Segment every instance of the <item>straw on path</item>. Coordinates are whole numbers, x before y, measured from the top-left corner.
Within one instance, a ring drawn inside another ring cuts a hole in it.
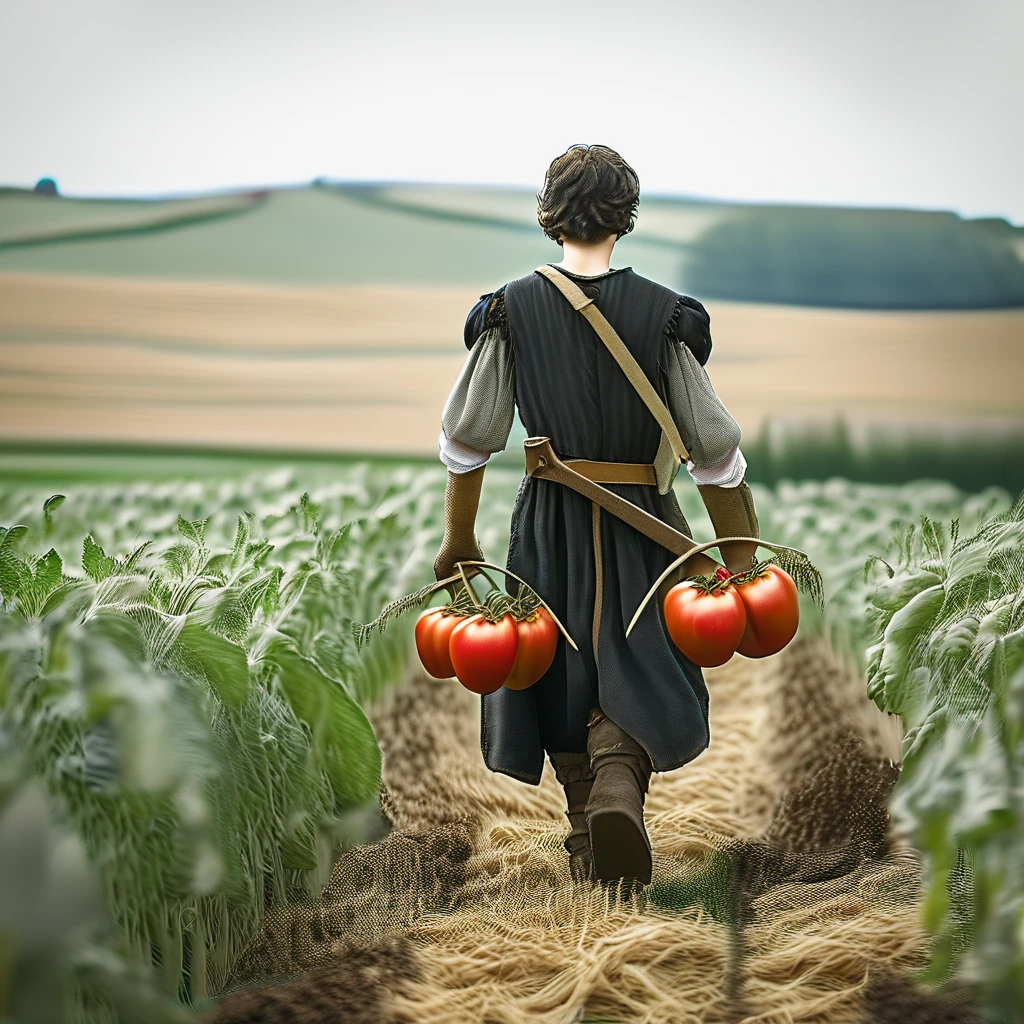
[[[236,967],[234,984],[344,969],[354,944],[379,957],[377,1020],[403,1024],[565,1024],[587,1020],[643,1024],[861,1024],[872,1019],[879,989],[909,991],[909,976],[926,962],[927,939],[918,921],[922,866],[903,838],[892,835],[884,805],[897,773],[891,759],[899,738],[863,695],[863,681],[818,637],[808,637],[763,662],[737,658],[707,674],[711,696],[711,746],[685,768],[652,778],[646,813],[655,854],[653,883],[640,891],[573,883],[561,842],[567,830],[562,793],[548,765],[538,788],[487,771],[479,750],[479,698],[452,680],[438,683],[417,672],[370,711],[384,754],[382,806],[394,829],[384,840],[346,852],[321,898],[269,914],[263,932]],[[331,1019],[363,1019],[331,989]],[[942,1020],[926,993],[908,1022]],[[210,1020],[231,1021],[229,996]],[[269,1013],[245,1020],[283,1020]]]

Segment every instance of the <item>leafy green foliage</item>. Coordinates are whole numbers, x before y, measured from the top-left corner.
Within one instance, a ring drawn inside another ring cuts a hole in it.
[[[80,838],[58,821],[40,782],[32,778],[6,745],[0,754],[0,969],[5,982],[0,988],[0,1015],[4,1021],[35,1024],[86,1019],[130,1023],[142,1020],[156,1024],[182,1024],[189,1019],[175,1002],[155,991],[150,971],[122,956],[121,945],[104,910],[99,880]]]
[[[374,796],[380,757],[362,707],[401,674],[411,649],[412,615],[360,649],[353,633],[399,597],[426,589],[442,535],[444,467],[355,464],[306,491],[289,470],[201,483],[135,483],[70,487],[63,503],[40,512],[49,492],[27,490],[0,495],[0,523],[20,524],[0,532],[0,725],[27,754],[51,814],[83,845],[113,922],[103,950],[155,967],[165,993],[197,1002],[216,991],[269,904],[306,894],[324,880],[338,843],[358,838],[346,832],[352,809]],[[877,586],[863,574],[865,552],[882,551],[895,567],[882,581],[878,608],[894,615],[916,596],[951,579],[968,590],[979,575],[967,554],[936,565],[934,555],[903,563],[900,546],[919,517],[955,518],[966,533],[1010,507],[1007,495],[995,489],[970,497],[943,483],[880,488],[833,480],[753,488],[763,537],[805,550],[824,575],[825,613],[806,600],[801,629],[829,628],[856,654],[874,639],[862,610]],[[485,482],[476,532],[490,562],[504,564],[509,514],[522,474],[492,466]],[[1006,610],[979,610],[952,623],[940,641],[951,658],[1002,643],[1008,679],[1018,654]],[[979,866],[972,847],[947,855],[945,896],[929,905],[963,923],[976,919],[960,895]],[[714,536],[697,492],[684,478],[676,487],[681,506],[699,541]],[[914,695],[917,663],[889,657],[886,693]],[[932,768],[934,779],[958,778],[955,758]],[[111,1010],[93,1011],[81,997],[78,1018],[108,1021]],[[1002,742],[991,727],[962,748]],[[998,821],[999,811],[977,801],[975,815]],[[957,949],[973,941],[964,923]]]
[[[370,653],[357,650],[351,623],[426,578],[441,536],[436,511],[443,495],[444,475],[377,474],[358,466],[342,481],[311,494],[294,490],[287,473],[230,484],[80,488],[56,504],[28,491],[0,497],[0,517],[20,524],[0,532],[0,723],[42,784],[48,806],[81,845],[96,872],[117,940],[135,965],[154,967],[165,994],[196,1003],[221,987],[235,958],[257,931],[266,906],[309,894],[326,879],[339,844],[356,840],[353,811],[375,801],[380,778],[381,754],[362,704],[399,675],[410,651],[409,629],[398,629]],[[75,1012],[99,1021],[83,1001]]]
[[[1024,495],[1010,510],[988,517],[963,540],[957,518],[947,528],[926,516],[899,531],[893,541],[896,566],[881,561],[888,574],[870,597],[878,642],[868,650],[868,693],[883,710],[902,715],[905,728],[903,770],[892,809],[913,827],[917,842],[930,860],[930,878],[925,910],[927,924],[936,936],[931,975],[938,980],[955,971],[984,987],[994,1015],[1005,1015],[1024,1004],[1024,861],[1024,792],[1020,780],[1024,762]],[[881,560],[869,559],[864,576]]]

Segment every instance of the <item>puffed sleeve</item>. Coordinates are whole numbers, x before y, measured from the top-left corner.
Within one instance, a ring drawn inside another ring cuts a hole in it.
[[[484,463],[491,454],[505,450],[514,420],[515,408],[515,373],[514,346],[507,322],[489,296],[488,307],[476,324],[484,329],[471,344],[469,355],[444,407],[439,445],[440,458],[453,472],[466,472]],[[466,324],[468,334],[475,312],[475,308]]]
[[[661,365],[667,404],[690,456],[687,469],[698,483],[715,483],[733,487],[740,482],[746,466],[739,448],[741,429],[716,394],[705,369],[689,346],[678,339],[665,338]]]
[[[468,315],[464,329],[464,342],[467,349],[471,350],[476,341],[484,332],[488,326],[501,319],[503,312],[503,298],[499,292],[498,296],[494,293],[487,293],[481,296]],[[499,302],[502,308],[499,313],[498,307]]]
[[[712,340],[710,330],[710,316],[704,306],[697,300],[681,294],[677,300],[674,312],[666,327],[666,333],[669,338],[683,343],[693,354],[701,366],[707,364],[712,348]]]

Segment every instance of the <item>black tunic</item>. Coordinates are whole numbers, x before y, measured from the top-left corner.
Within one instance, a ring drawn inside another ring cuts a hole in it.
[[[507,568],[527,581],[557,614],[580,649],[576,652],[560,637],[553,665],[537,683],[522,692],[503,688],[482,697],[481,747],[487,767],[534,785],[540,782],[545,752],[586,751],[588,713],[596,705],[647,749],[656,771],[672,770],[690,761],[708,746],[708,695],[701,671],[670,642],[659,601],[652,599],[627,639],[624,630],[650,586],[676,556],[605,510],[599,510],[603,594],[596,653],[591,638],[596,589],[592,502],[562,484],[523,476],[513,507]],[[489,371],[512,387],[521,420],[529,436],[548,436],[560,457],[651,464],[661,440],[660,427],[589,324],[547,279],[534,271],[481,300],[468,319],[467,336],[483,327],[510,341],[515,356],[504,370]],[[667,346],[680,336],[702,365],[711,349],[707,316],[701,305],[624,268],[591,277],[569,274],[591,295],[664,399],[670,400],[668,381],[679,377],[678,366],[665,366]],[[739,429],[712,393],[702,368],[693,363],[706,387],[693,386],[670,406],[693,458],[706,465],[739,440]],[[654,486],[609,483],[606,487],[691,536],[672,490],[662,496]],[[477,427],[477,436],[499,437],[486,450],[500,450],[507,425]],[[460,439],[451,410],[458,386],[446,410],[446,434]],[[492,402],[476,402],[475,424],[492,414]],[[701,433],[701,409],[710,410],[708,432]]]

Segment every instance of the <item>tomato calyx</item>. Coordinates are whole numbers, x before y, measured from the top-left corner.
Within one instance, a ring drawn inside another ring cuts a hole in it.
[[[755,579],[769,577],[768,568],[776,564],[775,559],[767,559],[765,560],[756,562],[751,568],[740,573],[731,576],[731,581],[734,585],[739,586],[751,582]]]
[[[495,587],[486,594],[482,605],[476,609],[488,622],[496,622],[512,612],[514,607],[513,599],[507,594]]]
[[[447,604],[440,608],[442,615],[446,616],[455,615],[464,617],[474,614],[479,610],[471,594],[465,588],[461,589],[457,588],[455,597]]]
[[[573,651],[579,648],[553,610],[522,578],[506,568],[481,560],[457,561],[454,574],[390,602],[368,623],[352,622],[352,635],[359,650],[375,631],[383,633],[389,621],[413,608],[422,607],[440,588],[448,589],[451,596],[450,602],[442,608],[435,609],[445,620],[454,615],[469,618],[480,616],[494,623],[506,615],[520,624],[524,622],[532,624],[538,619],[550,618]],[[517,595],[513,596],[503,592],[485,569],[491,570],[516,581],[519,585]],[[488,592],[484,603],[479,600],[470,582],[470,576],[482,575],[490,582],[494,592]]]
[[[713,577],[703,576],[688,577],[685,582],[703,594],[712,594],[721,592],[729,588],[735,581],[735,577],[727,575],[722,576],[719,569]]]
[[[539,615],[544,606],[532,591],[528,595],[514,597],[496,588],[491,590],[485,595],[482,607],[478,607],[473,610],[483,615],[490,621],[499,621],[504,615],[509,615],[517,622],[534,621]]]
[[[507,615],[511,616],[517,623],[535,620],[543,607],[543,603],[534,590],[526,585],[521,585],[518,594],[514,596],[507,593],[498,586],[488,573],[481,570],[481,574],[490,582],[491,588],[485,595],[482,602],[478,600],[467,578],[465,582],[465,587],[459,591],[458,601],[465,614],[480,614],[489,622],[497,622]]]

